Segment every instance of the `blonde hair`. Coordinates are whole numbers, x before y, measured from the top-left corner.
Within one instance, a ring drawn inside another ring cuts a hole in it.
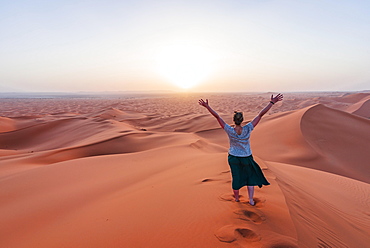
[[[244,119],[243,117],[243,113],[241,112],[234,111],[234,113],[233,120],[236,125],[240,125],[243,121]]]

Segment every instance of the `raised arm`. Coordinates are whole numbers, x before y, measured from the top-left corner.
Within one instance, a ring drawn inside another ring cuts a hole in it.
[[[203,99],[200,99],[198,103],[202,106],[206,108],[217,120],[221,127],[224,129],[226,123],[224,121],[217,113],[217,112],[212,109],[209,105],[208,103],[208,99],[207,98],[205,102]]]
[[[254,127],[258,124],[261,119],[263,115],[265,115],[276,102],[284,100],[283,99],[283,95],[279,93],[279,94],[274,97],[271,94],[271,99],[267,106],[261,110],[257,116],[252,120],[252,123]]]

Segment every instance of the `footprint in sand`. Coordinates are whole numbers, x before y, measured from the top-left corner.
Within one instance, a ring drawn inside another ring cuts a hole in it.
[[[200,181],[203,183],[206,182],[218,181],[215,179],[206,178]]]
[[[201,183],[211,182],[215,182],[219,181],[218,182],[222,181],[225,182],[225,180],[216,178],[205,178],[201,180]],[[231,181],[229,180],[227,180],[226,183],[231,183]]]
[[[230,170],[226,170],[228,171],[222,171],[220,174],[230,173]]]
[[[215,234],[215,235],[221,242],[225,242],[230,243],[235,241],[239,241],[256,242],[262,239],[261,238],[261,237],[253,231],[253,230],[238,226],[231,225],[227,225],[219,229]]]
[[[237,209],[239,210],[235,210],[234,213],[237,214],[239,219],[248,221],[252,221],[253,223],[260,224],[264,221],[266,220],[266,219],[262,212],[260,213],[255,212],[257,211],[252,211],[245,209]]]
[[[222,181],[222,179],[212,178],[205,178],[201,180],[200,183],[214,183]]]

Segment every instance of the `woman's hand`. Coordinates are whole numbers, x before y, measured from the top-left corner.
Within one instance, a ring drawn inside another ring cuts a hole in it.
[[[282,101],[283,99],[283,94],[280,94],[280,93],[274,97],[273,96],[272,94],[271,96],[271,100],[274,104],[279,101]]]
[[[222,118],[218,115],[216,111],[215,111],[210,107],[208,103],[208,99],[205,100],[201,99],[198,101],[199,105],[200,105],[204,107],[215,117],[222,128],[224,128],[226,124]]]
[[[263,116],[268,112],[273,105],[274,104],[279,101],[282,101],[283,99],[283,95],[279,93],[279,94],[274,97],[271,94],[271,100],[265,108],[261,110],[257,116],[251,122],[254,127],[258,124],[262,117]]]
[[[198,101],[199,105],[200,105],[207,108],[209,106],[208,104],[208,100],[207,98],[205,102],[203,99],[201,99]]]

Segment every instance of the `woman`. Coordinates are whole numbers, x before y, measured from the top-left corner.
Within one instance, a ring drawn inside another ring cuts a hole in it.
[[[266,179],[259,165],[254,161],[250,147],[249,139],[251,131],[257,126],[263,115],[265,115],[276,102],[283,100],[283,94],[278,94],[274,98],[272,94],[270,101],[266,107],[262,109],[254,119],[245,126],[241,126],[243,120],[243,116],[242,112],[235,112],[233,119],[236,126],[232,127],[225,123],[223,119],[209,106],[207,98],[205,102],[203,99],[199,99],[199,104],[207,109],[217,120],[220,125],[225,131],[229,138],[230,144],[228,160],[231,169],[232,179],[232,185],[235,201],[239,202],[239,189],[247,185],[249,197],[249,202],[252,206],[256,205],[253,199],[254,191],[254,186],[262,187],[262,185],[269,185],[269,183]]]

